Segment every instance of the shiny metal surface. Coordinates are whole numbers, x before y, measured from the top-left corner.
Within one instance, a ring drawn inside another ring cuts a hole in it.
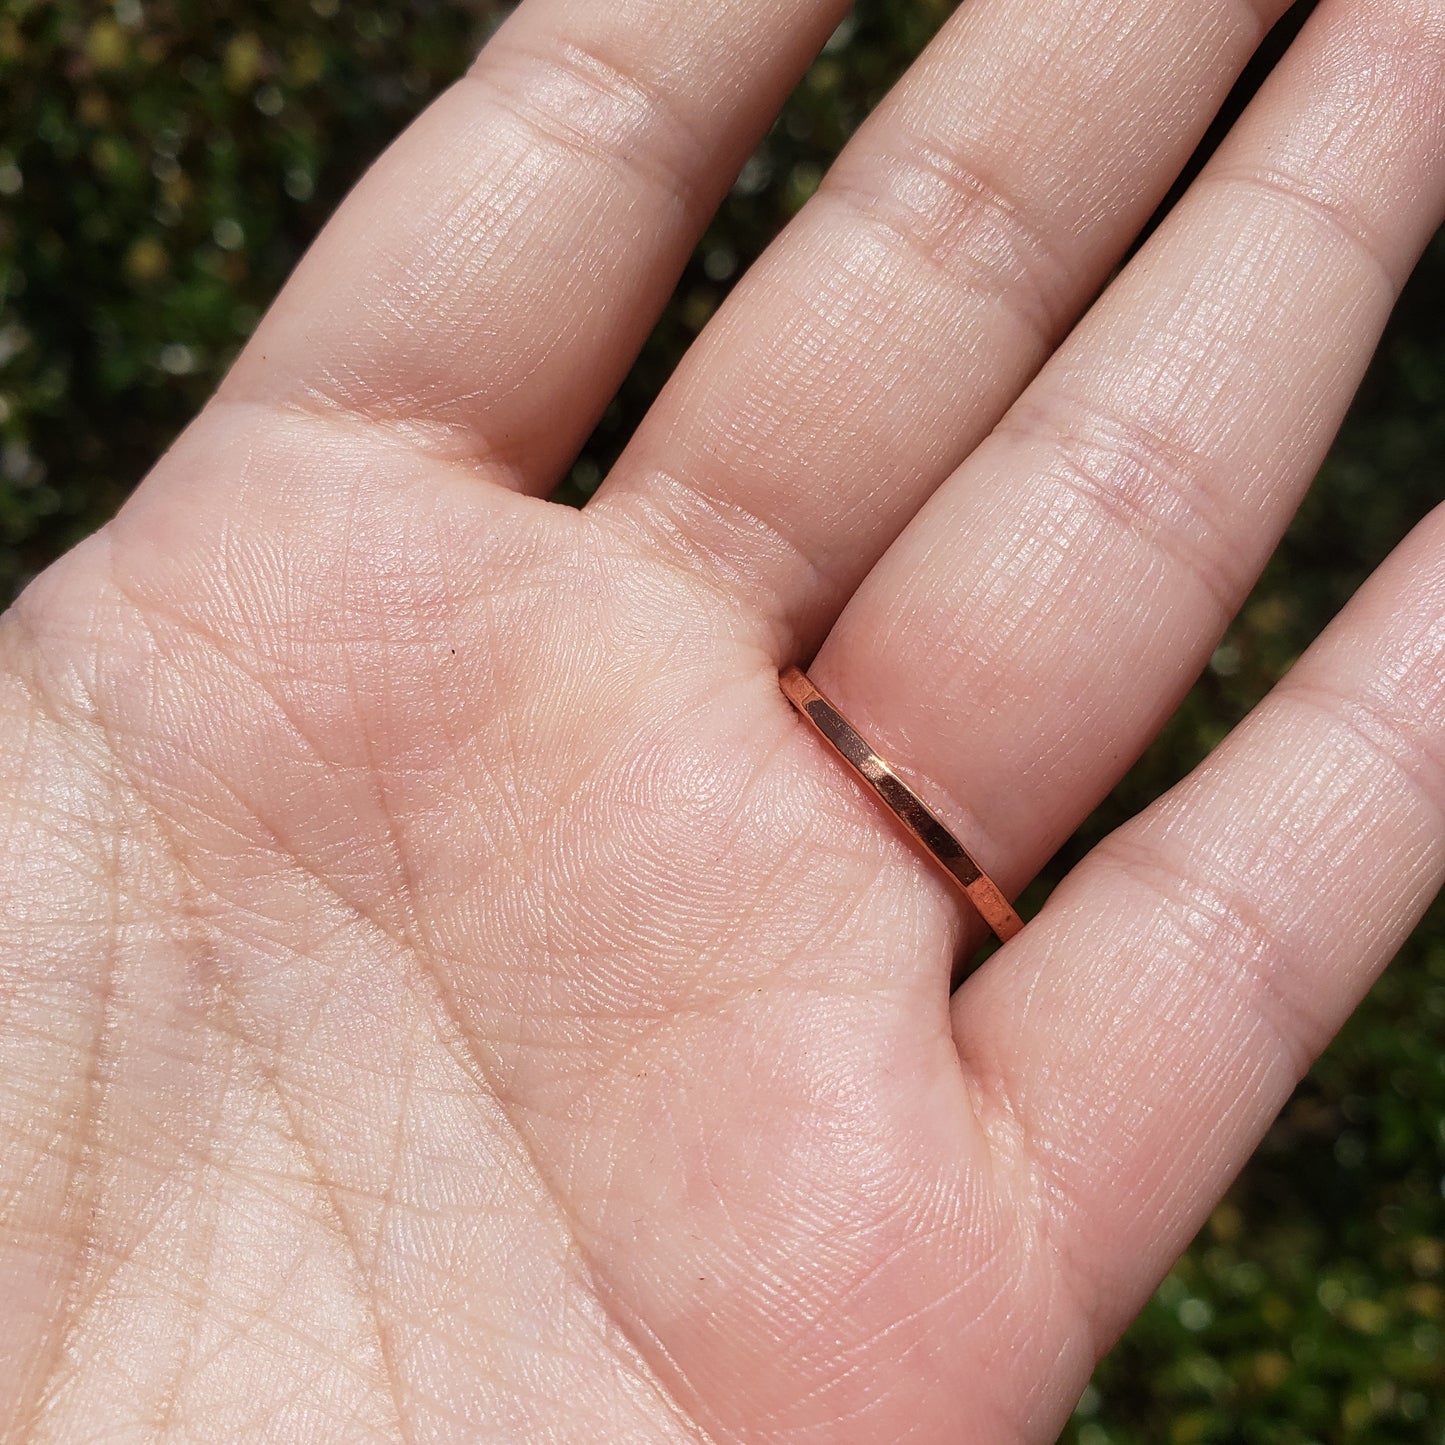
[[[1001,941],[1006,942],[1023,928],[1022,920],[1002,892],[945,824],[852,726],[799,668],[790,667],[780,675],[780,687],[790,702],[875,797],[896,817],[916,844],[950,878]]]

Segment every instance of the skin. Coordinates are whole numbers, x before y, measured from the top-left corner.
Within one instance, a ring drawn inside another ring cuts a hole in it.
[[[595,501],[578,514],[545,500],[639,347],[713,206],[844,7],[836,0],[526,0],[461,83],[397,143],[334,221],[218,394],[112,524],[37,579],[0,626],[0,1437],[14,1440],[1021,1442],[1053,1439],[1091,1371],[1236,1173],[1292,1087],[1417,921],[1445,870],[1445,516],[1428,517],[1275,692],[1199,771],[1089,856],[1016,940],[950,998],[949,973],[979,927],[789,710],[775,675],[796,658],[1015,893],[1145,746],[1212,650],[1320,461],[1397,292],[1445,206],[1445,7],[1436,0],[1328,0],[1179,210],[1080,321],[1281,6],[1274,0],[970,0],[696,345]]]

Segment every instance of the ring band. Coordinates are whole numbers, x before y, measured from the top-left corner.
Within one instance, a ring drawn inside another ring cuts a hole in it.
[[[974,907],[1000,941],[1007,942],[1023,928],[1023,922],[1006,897],[941,820],[864,739],[800,669],[791,666],[780,675],[780,687],[791,704],[901,824],[926,855],[940,867]]]

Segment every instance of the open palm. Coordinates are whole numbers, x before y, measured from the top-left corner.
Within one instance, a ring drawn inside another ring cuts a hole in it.
[[[1445,9],[1431,0],[1329,0],[1177,212],[1075,328],[1280,8],[1276,0],[975,0],[957,15],[700,340],[594,502],[578,513],[545,500],[618,383],[729,179],[843,9],[840,0],[526,0],[462,83],[402,138],[332,225],[216,398],[113,523],[33,584],[0,628],[0,1435],[9,1440],[1046,1441],[1304,1070],[1414,923],[1445,868],[1445,519],[1427,521],[1274,695],[1201,771],[1091,855],[1028,928],[950,999],[950,972],[981,935],[965,911],[788,708],[776,676],[797,659],[1016,892],[1154,735],[1220,637],[1306,486],[1445,195]]]

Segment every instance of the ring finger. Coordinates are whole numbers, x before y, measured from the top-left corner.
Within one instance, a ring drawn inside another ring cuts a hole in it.
[[[1334,433],[1403,281],[1439,220],[1445,189],[1445,71],[1439,10],[1334,0],[1322,9],[1180,207],[1041,374],[999,428],[925,508],[853,598],[813,666],[814,677],[862,731],[887,748],[1007,889],[1021,884],[1064,839],[1153,736],[1208,657],[1287,523]]]

